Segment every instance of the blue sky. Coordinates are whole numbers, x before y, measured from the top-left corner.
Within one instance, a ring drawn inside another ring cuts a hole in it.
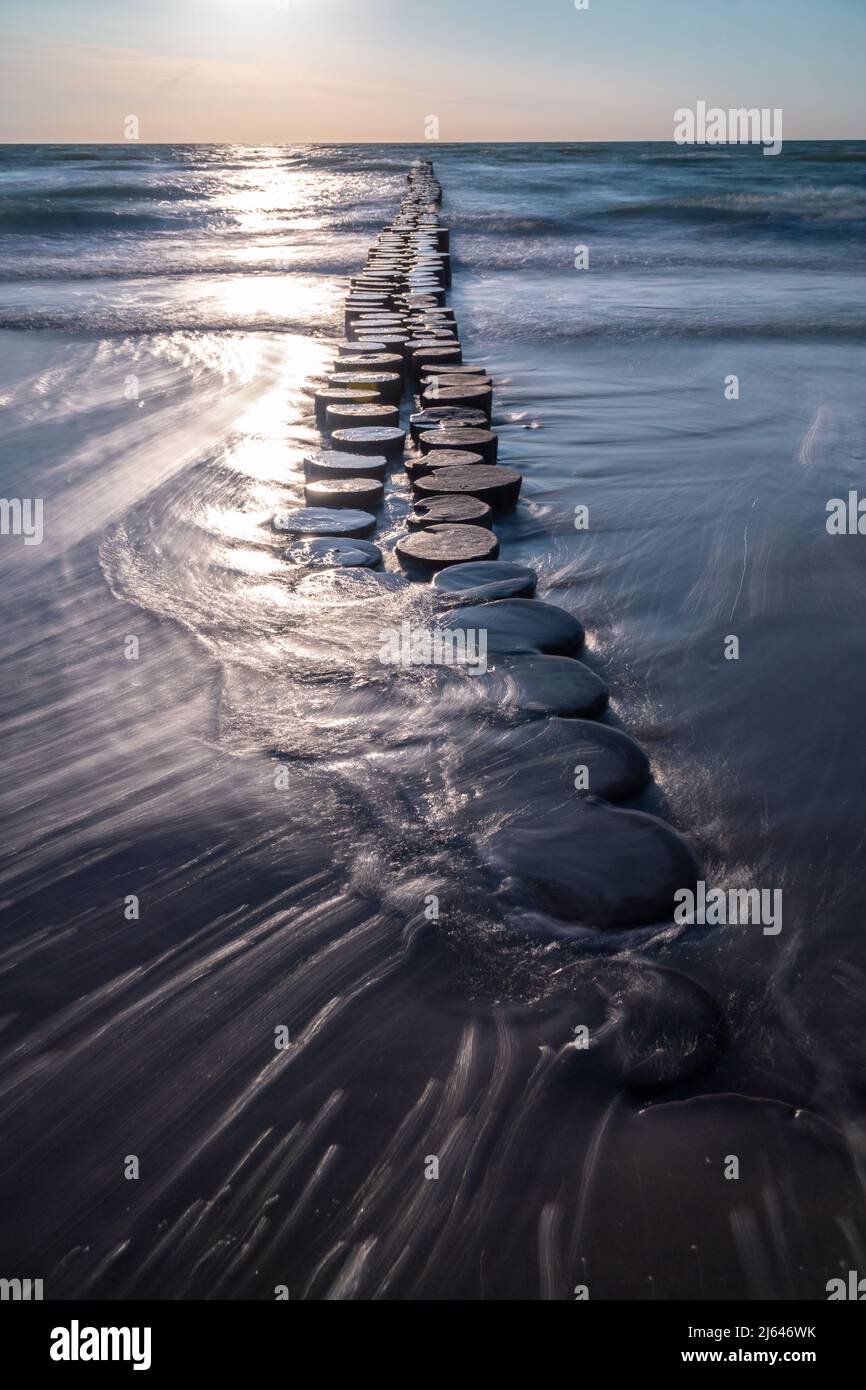
[[[705,99],[710,105],[782,107],[786,139],[866,137],[866,112],[861,71],[866,50],[866,0],[589,0],[589,9],[578,12],[573,0],[145,0],[1,0],[4,78],[0,92],[0,141],[119,141],[126,115],[138,115],[142,141],[420,140],[427,116],[437,115],[442,140],[597,139],[669,139],[675,109]]]

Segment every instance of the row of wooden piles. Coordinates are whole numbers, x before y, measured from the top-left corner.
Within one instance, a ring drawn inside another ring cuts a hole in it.
[[[306,506],[277,517],[275,525],[307,550],[341,564],[378,564],[382,553],[370,542],[393,465],[403,462],[415,500],[395,552],[402,568],[411,577],[424,578],[454,564],[496,559],[500,547],[493,526],[496,514],[516,503],[520,490],[521,474],[498,464],[498,436],[491,428],[494,388],[485,367],[465,363],[454,311],[447,302],[452,279],[449,229],[440,224],[441,189],[430,161],[418,159],[407,176],[407,189],[396,215],[371,246],[364,267],[351,280],[345,303],[345,338],[336,344],[336,358],[315,395],[315,413],[324,447],[304,457]]]

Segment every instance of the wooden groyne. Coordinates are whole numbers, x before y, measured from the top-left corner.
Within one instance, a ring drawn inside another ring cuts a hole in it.
[[[407,177],[407,190],[395,219],[383,228],[362,269],[352,278],[344,307],[344,340],[337,342],[334,362],[315,394],[314,412],[325,446],[304,458],[306,506],[277,517],[276,526],[298,539],[316,538],[319,557],[327,555],[326,539],[367,538],[377,529],[375,511],[383,499],[390,464],[403,462],[416,500],[394,552],[406,575],[425,579],[453,564],[495,559],[499,548],[493,524],[495,514],[516,504],[522,482],[518,472],[498,465],[498,435],[490,428],[494,390],[486,368],[464,362],[455,314],[446,299],[452,280],[449,229],[440,224],[441,189],[430,161],[416,160]],[[378,548],[361,551],[334,544],[334,563],[378,563]],[[408,430],[400,421],[410,400]]]
[[[452,276],[449,229],[439,222],[442,192],[430,161],[419,159],[411,168],[399,210],[371,247],[364,267],[352,278],[344,308],[344,338],[335,344],[334,363],[315,394],[315,413],[324,443],[305,457],[306,504],[275,519],[276,526],[293,537],[290,554],[315,564],[377,566],[382,552],[370,539],[392,469],[402,462],[415,500],[393,550],[402,570],[412,580],[431,580],[440,616],[431,650],[450,636],[464,649],[483,636],[486,665],[464,684],[465,706],[493,729],[499,752],[513,744],[518,785],[521,758],[532,758],[525,771],[537,777],[541,757],[552,811],[542,821],[521,814],[520,798],[477,845],[507,912],[515,899],[581,928],[622,928],[670,921],[676,892],[695,883],[698,868],[688,846],[670,826],[653,816],[615,805],[640,793],[649,778],[649,762],[634,741],[617,729],[595,722],[606,710],[609,689],[581,659],[585,629],[573,614],[536,598],[536,571],[499,559],[498,519],[520,501],[522,474],[502,461],[494,414],[494,383],[484,366],[464,361],[456,317],[447,299]],[[486,793],[484,778],[474,784],[475,807],[480,815]]]

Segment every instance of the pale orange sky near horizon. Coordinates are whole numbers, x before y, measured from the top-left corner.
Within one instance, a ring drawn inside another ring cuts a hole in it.
[[[786,138],[863,138],[866,133],[856,42],[866,37],[866,1],[856,9],[845,0],[826,0],[819,29],[809,0],[764,0],[761,17],[736,1],[698,11],[678,0],[589,0],[590,9],[577,13],[572,0],[474,0],[473,4],[439,0],[435,6],[385,0],[222,0],[151,0],[147,7],[128,7],[103,0],[1,0],[10,33],[3,46],[9,71],[0,94],[0,141],[122,142],[126,116],[138,117],[141,141],[276,143],[424,140],[426,118],[436,115],[442,141],[671,139],[675,109],[705,99],[710,105],[783,107]]]

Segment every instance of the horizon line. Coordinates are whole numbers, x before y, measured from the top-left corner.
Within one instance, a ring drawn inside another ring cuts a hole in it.
[[[545,138],[502,140],[475,139],[457,140],[395,140],[387,139],[358,141],[337,139],[319,140],[237,140],[233,139],[195,140],[179,138],[161,141],[84,139],[74,140],[43,139],[39,140],[0,140],[0,148],[19,146],[71,146],[94,145],[119,148],[138,147],[156,148],[181,144],[202,147],[215,147],[230,145],[250,147],[263,146],[274,148],[293,146],[321,146],[342,145],[359,148],[384,145],[430,148],[476,145],[542,145],[554,143],[568,145],[670,145],[685,152],[705,149],[715,151],[740,148],[761,147],[762,141],[722,142],[718,143],[698,142],[682,145],[671,137],[631,139],[627,138],[592,139],[551,136]],[[785,138],[784,144],[807,144],[866,143],[866,134],[827,137],[801,136]]]

